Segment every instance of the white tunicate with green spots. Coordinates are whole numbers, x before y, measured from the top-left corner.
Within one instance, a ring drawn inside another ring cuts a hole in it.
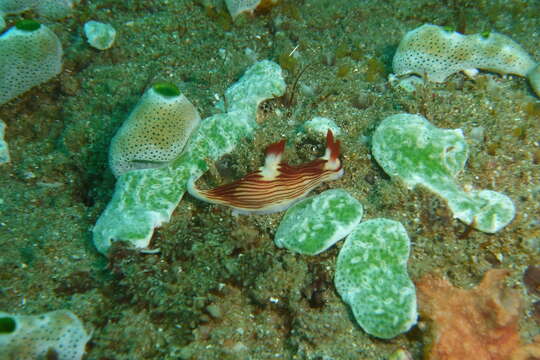
[[[437,128],[420,115],[406,114],[398,114],[385,118],[373,134],[372,149],[373,155],[382,168],[392,177],[399,177],[410,189],[420,184],[444,198],[455,217],[481,231],[489,233],[497,232],[511,222],[515,215],[515,208],[513,202],[506,195],[490,190],[471,191],[465,192],[455,181],[456,175],[463,169],[468,156],[468,147],[461,129],[451,130]]]
[[[0,12],[7,14],[17,14],[29,10],[34,10],[40,15],[52,19],[60,19],[72,14],[74,8],[81,0],[0,0]]]
[[[192,132],[200,124],[200,115],[194,106],[179,90],[173,83],[157,83],[146,91],[128,117],[124,122],[111,141],[109,156],[109,164],[114,175],[118,177],[126,172],[139,169],[164,167],[182,152]]]
[[[170,220],[171,215],[185,193],[187,182],[190,177],[198,177],[208,170],[208,160],[215,160],[232,151],[243,138],[252,135],[257,125],[255,116],[259,102],[273,97],[283,95],[286,87],[280,66],[273,62],[265,60],[255,64],[247,70],[243,77],[228,90],[225,95],[229,109],[228,113],[218,114],[202,120],[199,126],[193,133],[181,155],[170,162],[167,166],[126,172],[118,177],[113,197],[93,228],[93,241],[99,252],[106,255],[113,241],[125,241],[135,248],[147,248],[155,228]]]
[[[415,286],[409,277],[407,271],[407,263],[410,251],[410,241],[406,231],[400,222],[381,218],[366,221],[358,225],[347,238],[338,256],[336,268],[335,281],[336,288],[341,297],[351,308],[357,322],[368,334],[385,339],[389,339],[409,330],[417,322],[417,311]]]
[[[288,209],[279,226],[274,239],[277,246],[286,248],[299,253],[309,255],[315,255],[324,251],[349,234],[360,221],[363,214],[363,208],[361,203],[344,190],[340,189],[332,189],[315,196],[302,200]]]
[[[33,315],[23,315],[0,312],[0,343],[1,359],[33,360],[38,359],[79,360],[83,357],[87,343],[92,335],[86,331],[80,319],[73,312],[66,310],[57,310],[51,312]]]
[[[22,20],[0,36],[0,105],[5,103],[29,90],[35,86],[42,84],[60,73],[62,68],[62,45],[57,36],[46,26],[30,20]]]
[[[71,15],[75,6],[80,3],[80,0],[37,0],[35,8],[38,14],[45,17],[53,19],[61,19]]]
[[[399,76],[413,73],[422,76],[426,76],[430,81],[443,82],[452,74],[462,71],[472,76],[482,69],[503,74],[515,74],[524,77],[535,65],[535,61],[520,45],[505,35],[497,33],[491,33],[487,32],[480,34],[463,35],[444,27],[429,24],[425,24],[408,32],[400,42],[393,59],[393,70]]]

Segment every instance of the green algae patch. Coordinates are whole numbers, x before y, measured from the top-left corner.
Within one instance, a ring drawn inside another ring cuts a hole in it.
[[[153,85],[153,89],[159,94],[166,97],[173,97],[180,96],[180,91],[176,85],[172,83],[168,82],[158,82]]]
[[[316,196],[305,199],[292,206],[286,213],[277,230],[274,241],[278,247],[283,247],[295,252],[308,255],[316,255],[324,251],[349,234],[362,218],[363,210],[362,204],[343,189],[335,189],[326,191]]]
[[[506,195],[490,190],[475,190],[466,192],[456,183],[455,178],[459,172],[463,170],[468,156],[468,147],[461,130],[438,129],[421,116],[409,114],[398,114],[385,118],[373,134],[372,150],[374,157],[389,176],[400,178],[410,189],[420,184],[446,200],[455,217],[478,230],[488,233],[493,233],[499,231],[512,221],[515,215],[515,208],[513,202]]]
[[[183,153],[164,167],[134,170],[121,174],[118,179],[113,197],[93,228],[93,242],[99,252],[106,255],[113,241],[127,241],[132,247],[142,249],[147,248],[155,228],[168,221],[186,190],[187,182],[191,177],[198,178],[208,170],[207,161],[217,160],[234,149],[242,139],[253,134],[257,125],[255,117],[258,105],[263,100],[282,95],[286,88],[281,69],[277,64],[270,61],[260,61],[249,68],[241,79],[226,91],[225,96],[229,105],[228,112],[205,118],[191,136]]]
[[[16,23],[15,26],[17,29],[25,31],[33,31],[38,30],[41,26],[41,24],[31,19],[25,19]]]
[[[338,256],[334,281],[338,292],[343,300],[350,306],[355,318],[358,323],[368,334],[385,339],[389,339],[407,331],[417,322],[416,289],[407,272],[407,263],[410,251],[410,240],[402,224],[395,221],[381,218],[366,221],[357,226],[347,238]]]
[[[0,317],[0,334],[6,334],[13,333],[16,329],[16,324],[15,320],[11,317]]]

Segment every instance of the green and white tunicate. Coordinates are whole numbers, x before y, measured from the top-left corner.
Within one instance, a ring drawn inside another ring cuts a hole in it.
[[[32,20],[22,20],[0,36],[0,106],[19,95],[59,74],[62,68],[62,46],[57,36],[47,27]]]
[[[0,0],[0,13],[11,14],[17,14],[29,10],[34,10],[38,15],[53,19],[60,19],[72,14],[74,8],[81,0]]]
[[[511,222],[515,215],[515,208],[513,202],[506,195],[490,190],[474,190],[466,192],[456,183],[455,177],[463,169],[468,156],[468,146],[460,129],[453,130],[437,128],[420,115],[406,114],[398,114],[385,118],[378,127],[373,135],[372,150],[374,157],[387,174],[401,179],[408,187],[412,188],[418,185],[422,185],[446,200],[455,217],[481,231],[491,233],[499,231]]]
[[[369,334],[384,339],[389,339],[409,330],[417,321],[416,289],[407,272],[407,263],[410,251],[410,241],[405,229],[399,222],[381,218],[366,221],[358,225],[347,238],[338,256],[336,268],[335,281],[336,288],[342,299],[351,307],[354,317],[363,330]]]
[[[277,246],[286,248],[299,253],[309,255],[315,255],[324,251],[349,234],[362,218],[363,210],[362,204],[343,189],[333,189],[303,200],[288,209],[278,228],[274,239]]]

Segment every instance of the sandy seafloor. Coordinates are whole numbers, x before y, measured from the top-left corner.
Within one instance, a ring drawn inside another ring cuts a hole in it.
[[[522,336],[527,341],[539,332],[531,308],[538,299],[527,293],[521,278],[526,267],[540,262],[540,104],[524,78],[482,72],[474,81],[458,73],[442,84],[430,83],[413,94],[392,88],[387,80],[395,47],[406,32],[426,23],[453,26],[467,33],[495,31],[511,36],[538,60],[540,56],[540,1],[450,1],[313,0],[285,1],[268,12],[231,21],[220,0],[81,1],[71,17],[57,21],[42,19],[32,12],[6,17],[9,26],[21,18],[33,17],[46,23],[61,39],[65,51],[64,69],[59,76],[0,107],[0,117],[5,121],[12,162],[0,167],[0,310],[28,315],[63,308],[73,310],[94,333],[84,359],[385,359],[399,347],[407,348],[415,359],[421,359],[426,334],[418,327],[387,342],[364,334],[337,293],[333,284],[336,257],[342,242],[316,257],[298,255],[276,247],[272,239],[283,213],[234,217],[228,208],[205,204],[185,195],[169,223],[156,230],[150,247],[162,249],[158,254],[142,254],[119,247],[109,261],[93,248],[91,229],[111,197],[116,182],[106,162],[110,140],[146,88],[156,80],[174,80],[205,117],[217,112],[214,106],[223,93],[255,60],[272,59],[288,66],[286,81],[291,86],[299,70],[312,63],[299,80],[294,103],[287,108],[278,99],[264,103],[257,134],[223,159],[203,179],[209,187],[239,178],[262,164],[265,145],[287,137],[286,161],[296,165],[322,155],[325,141],[298,136],[299,126],[316,115],[334,119],[344,132],[341,137],[345,176],[320,187],[314,193],[330,188],[345,188],[365,206],[364,219],[387,217],[404,223],[413,243],[408,269],[413,281],[430,272],[446,276],[455,286],[469,288],[477,284],[487,269],[510,268],[509,286],[522,290],[525,305],[520,323]],[[439,128],[462,128],[470,144],[470,157],[458,181],[475,188],[501,191],[513,199],[518,213],[512,224],[494,235],[473,231],[463,238],[468,227],[453,218],[444,201],[423,189],[410,190],[388,177],[370,156],[369,137],[384,117],[400,112],[421,113]],[[110,23],[119,31],[113,48],[102,52],[89,47],[82,34],[83,23],[91,19]],[[485,137],[473,140],[469,135],[474,127],[484,127]],[[295,48],[296,62],[286,64],[288,54]]]

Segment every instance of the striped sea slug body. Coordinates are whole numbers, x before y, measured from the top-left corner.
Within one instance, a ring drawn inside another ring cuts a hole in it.
[[[269,145],[266,150],[265,164],[256,171],[234,182],[213,189],[205,190],[197,189],[194,183],[195,179],[190,179],[187,189],[190,194],[196,198],[206,202],[228,206],[233,208],[233,213],[240,214],[262,214],[283,211],[302,198],[323,182],[339,179],[344,172],[339,155],[339,141],[334,140],[333,133],[329,130],[327,134],[327,144],[324,156],[307,163],[296,166],[291,166],[281,161],[285,145],[285,140]]]

